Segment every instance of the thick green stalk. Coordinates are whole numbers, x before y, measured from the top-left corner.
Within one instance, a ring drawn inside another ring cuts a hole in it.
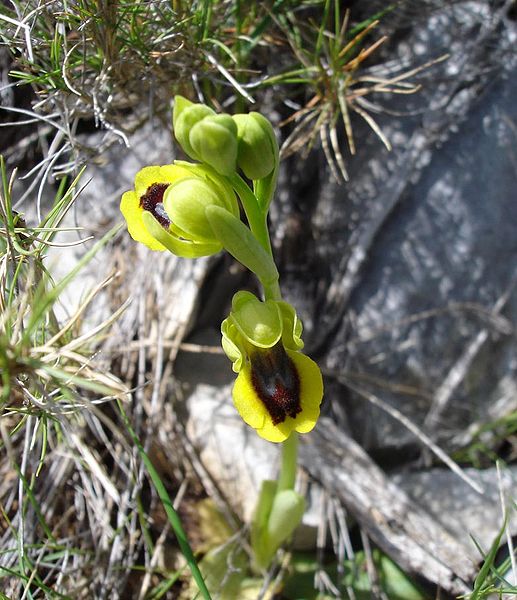
[[[278,480],[278,484],[277,493],[283,490],[290,490],[294,489],[296,477],[297,467],[298,441],[298,435],[294,430],[289,437],[282,443],[282,461],[281,468]]]

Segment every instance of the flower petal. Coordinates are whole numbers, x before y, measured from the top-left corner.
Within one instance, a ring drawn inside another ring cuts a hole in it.
[[[320,370],[316,363],[307,356],[295,351],[287,350],[289,356],[295,365],[300,381],[300,402],[302,409],[296,418],[286,417],[283,422],[275,425],[264,404],[255,391],[251,379],[251,369],[249,365],[244,366],[241,370],[234,385],[233,394],[234,403],[240,415],[247,424],[256,429],[259,436],[271,442],[284,442],[294,429],[300,433],[307,433],[313,429],[319,417],[321,400],[323,395],[323,384]]]
[[[133,239],[144,244],[153,250],[164,251],[166,248],[151,235],[145,226],[142,218],[145,211],[141,208],[139,198],[136,193],[132,191],[124,192],[121,200],[120,209],[127,223],[128,231]]]
[[[243,420],[249,425],[255,429],[262,428],[268,415],[267,411],[264,405],[257,395],[253,387],[251,380],[251,370],[249,365],[242,367],[233,387],[233,398],[234,404]]]
[[[154,166],[148,166],[141,169],[135,176],[135,191],[138,198],[144,195],[149,187],[153,184],[158,183],[164,183],[171,184],[190,175],[188,170],[176,164],[168,164],[170,165]]]
[[[257,430],[257,434],[268,441],[278,443],[286,440],[294,429],[296,421],[288,416],[282,424],[274,425],[268,413],[266,413],[266,419],[263,427]]]
[[[299,352],[287,350],[287,353],[295,365],[300,379],[300,400],[302,411],[296,416],[294,428],[300,433],[307,433],[313,429],[319,417],[320,411],[320,406],[323,395],[323,384],[321,372],[317,364],[307,356]]]

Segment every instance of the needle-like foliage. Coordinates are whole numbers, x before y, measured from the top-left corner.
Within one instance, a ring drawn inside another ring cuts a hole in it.
[[[348,175],[339,140],[339,131],[344,130],[350,154],[355,154],[356,150],[351,114],[355,114],[364,120],[387,149],[391,151],[391,144],[372,114],[383,110],[365,97],[375,94],[405,94],[417,92],[420,88],[419,84],[408,82],[409,78],[432,65],[435,61],[385,77],[374,76],[369,71],[378,50],[388,39],[385,35],[374,37],[375,31],[384,15],[394,9],[393,4],[364,21],[353,26],[350,21],[350,11],[342,12],[338,0],[325,0],[322,19],[317,23],[312,20],[305,22],[294,10],[276,18],[289,43],[298,64],[285,71],[267,78],[263,84],[303,86],[308,101],[284,122],[294,122],[294,127],[282,147],[283,158],[298,151],[305,157],[319,139],[332,172],[337,180],[348,180]]]

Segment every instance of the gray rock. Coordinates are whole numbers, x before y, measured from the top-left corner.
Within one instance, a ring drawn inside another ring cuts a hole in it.
[[[249,522],[253,513],[261,483],[265,479],[275,479],[278,468],[280,446],[264,441],[249,427],[242,421],[231,401],[232,383],[218,388],[205,383],[201,383],[194,386],[187,400],[189,419],[187,426],[187,433],[197,449],[204,466],[216,482],[231,506],[245,522]]]
[[[485,493],[481,495],[450,471],[442,469],[395,475],[392,480],[416,502],[427,511],[466,548],[470,549],[469,556],[475,563],[483,561],[475,542],[487,553],[504,523],[504,516],[500,498],[500,487],[505,498],[506,508],[509,512],[509,530],[512,536],[517,533],[517,523],[515,511],[511,509],[512,497],[517,485],[517,468],[501,469],[501,486],[495,468],[485,470],[465,469],[466,474],[484,487]]]

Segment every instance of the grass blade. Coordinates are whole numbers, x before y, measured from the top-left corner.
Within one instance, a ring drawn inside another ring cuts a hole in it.
[[[506,527],[507,518],[506,517],[504,523],[495,539],[494,540],[488,554],[486,555],[484,563],[475,579],[473,591],[468,600],[479,600],[484,597],[483,589],[486,584],[495,561],[496,556]]]
[[[177,512],[175,510],[171,499],[150,459],[144,449],[131,425],[120,401],[117,401],[120,412],[124,423],[133,441],[137,447],[140,455],[150,477],[162,503],[170,523],[174,531],[181,550],[187,562],[193,577],[202,595],[205,600],[211,600],[211,597],[199,568],[195,557],[191,548]]]

